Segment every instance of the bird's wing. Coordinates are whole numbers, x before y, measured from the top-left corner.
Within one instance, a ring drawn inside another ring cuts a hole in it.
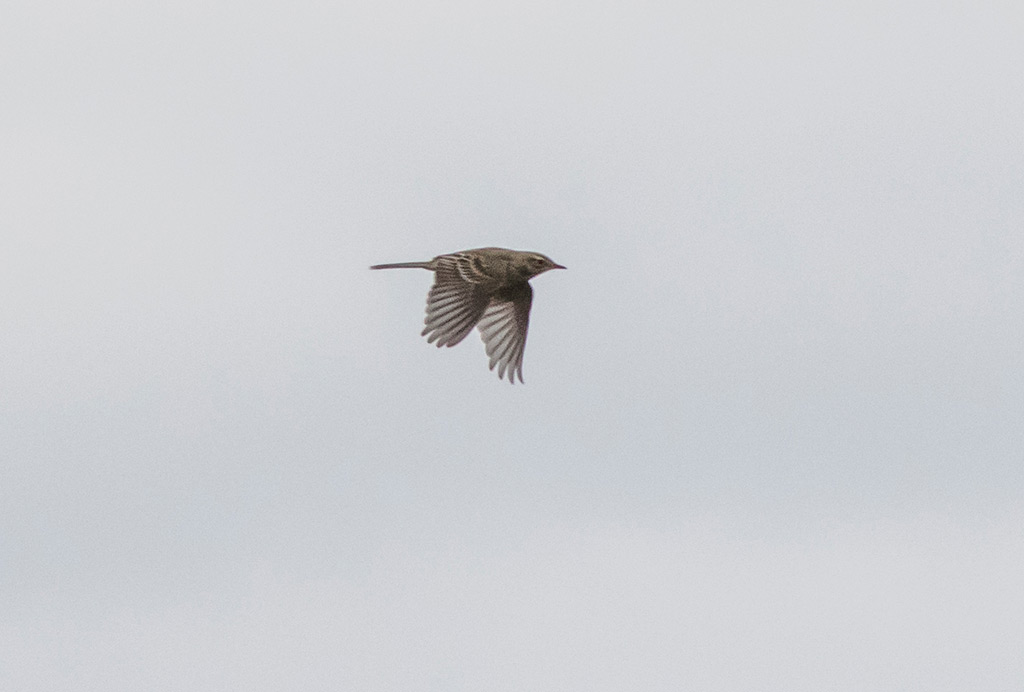
[[[489,367],[493,370],[497,364],[499,378],[508,373],[508,380],[513,384],[517,375],[522,383],[522,363],[529,322],[529,316],[532,300],[532,289],[528,283],[524,282],[514,288],[500,293],[491,299],[482,317],[477,325],[485,344],[486,352],[490,359]]]
[[[428,337],[428,342],[441,346],[453,346],[462,341],[480,319],[488,305],[488,293],[485,283],[487,278],[473,262],[471,257],[461,254],[441,255],[434,260],[435,281],[428,294],[424,329],[422,335]]]

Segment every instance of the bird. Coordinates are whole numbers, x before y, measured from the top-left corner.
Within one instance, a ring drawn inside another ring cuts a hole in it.
[[[528,280],[551,269],[567,269],[543,254],[495,247],[486,247],[439,255],[428,261],[371,265],[370,270],[401,268],[422,268],[434,272],[434,283],[427,296],[425,327],[421,334],[438,347],[451,347],[461,342],[475,326],[480,332],[492,372],[496,366],[499,379],[506,377],[513,385],[517,376],[522,384],[522,364],[533,292]]]

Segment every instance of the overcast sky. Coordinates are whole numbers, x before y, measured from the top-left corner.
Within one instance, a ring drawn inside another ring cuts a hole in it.
[[[1019,690],[1024,668],[1024,12],[1013,2],[466,2],[49,2],[13,0],[0,23],[0,689],[13,690],[679,691]],[[497,380],[475,333],[455,348],[438,350],[419,337],[430,273],[368,271],[366,266],[491,245],[541,251],[570,269],[537,277],[522,386]]]

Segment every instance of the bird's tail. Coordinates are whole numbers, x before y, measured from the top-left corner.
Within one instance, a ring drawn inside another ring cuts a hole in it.
[[[399,268],[418,268],[431,269],[431,262],[405,262],[403,263],[394,263],[374,265],[369,268],[372,270]]]

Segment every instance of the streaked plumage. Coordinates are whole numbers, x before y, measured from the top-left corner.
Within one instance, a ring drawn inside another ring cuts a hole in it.
[[[522,383],[522,363],[533,293],[528,279],[548,270],[565,268],[539,253],[517,251],[501,248],[480,248],[438,256],[427,262],[412,262],[374,265],[370,269],[409,268],[423,268],[435,272],[435,281],[428,294],[424,329],[422,335],[439,347],[457,345],[475,326],[480,331],[492,371],[497,366],[499,378],[506,377],[513,384],[517,375]]]

